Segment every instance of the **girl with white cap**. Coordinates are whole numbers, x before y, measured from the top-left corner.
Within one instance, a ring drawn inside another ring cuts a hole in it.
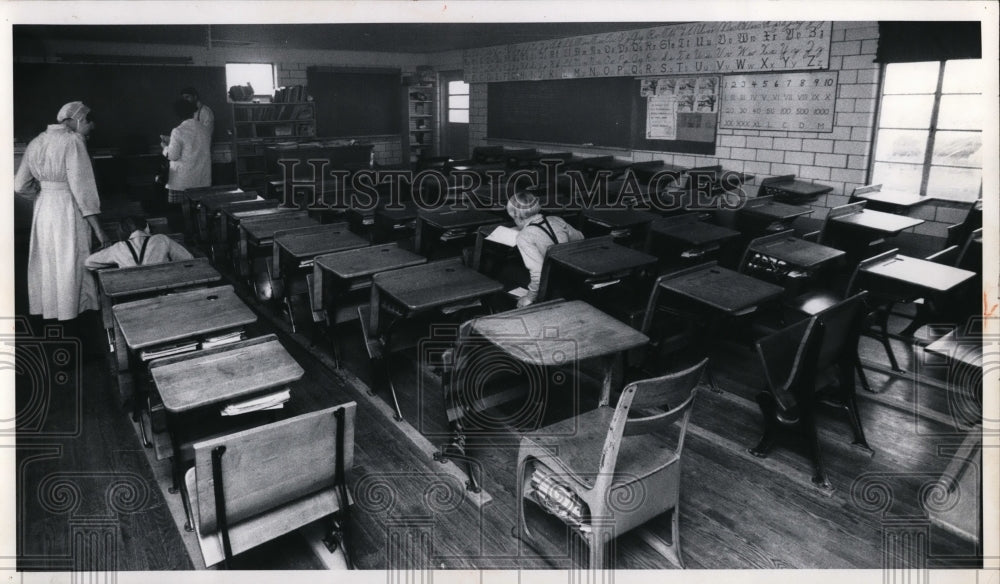
[[[92,166],[85,144],[86,137],[95,125],[88,119],[89,108],[80,101],[66,103],[59,111],[56,122],[29,143],[15,177],[14,192],[35,199],[28,257],[28,282],[29,312],[47,319],[69,320],[76,318],[81,312],[99,308],[95,279],[84,269],[84,261],[90,253],[92,231],[103,246],[107,239],[98,221],[100,203]]]
[[[547,217],[542,214],[541,205],[537,197],[527,192],[520,192],[509,198],[506,209],[519,230],[516,240],[516,244],[524,263],[530,274],[530,281],[527,294],[519,299],[518,307],[526,306],[534,302],[538,294],[544,257],[549,248],[553,245],[583,239],[584,235],[557,216]]]

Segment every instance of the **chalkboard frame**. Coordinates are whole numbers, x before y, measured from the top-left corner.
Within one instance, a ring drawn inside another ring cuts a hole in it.
[[[487,139],[537,142],[582,147],[600,147],[707,155],[714,155],[717,141],[717,127],[711,142],[646,139],[645,132],[647,102],[640,94],[640,79],[631,77],[594,77],[589,78],[529,81],[513,81],[489,83],[487,91]],[[617,113],[610,112],[611,107],[618,109]]]

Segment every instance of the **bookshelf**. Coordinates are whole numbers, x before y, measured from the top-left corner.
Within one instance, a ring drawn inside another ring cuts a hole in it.
[[[271,103],[233,103],[233,147],[237,185],[244,190],[254,190],[260,193],[264,193],[267,180],[267,172],[265,160],[265,148],[278,142],[295,142],[316,137],[316,115],[314,102],[289,101]]]
[[[436,96],[435,87],[432,83],[410,84],[406,89],[407,116],[406,149],[410,166],[415,165],[418,160],[434,155]]]

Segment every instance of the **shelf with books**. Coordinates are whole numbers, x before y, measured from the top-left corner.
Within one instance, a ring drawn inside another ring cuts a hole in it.
[[[260,192],[266,180],[264,169],[264,147],[277,141],[289,141],[293,142],[316,139],[316,122],[315,103],[302,101],[277,101],[273,103],[248,103],[232,102],[234,126],[233,132],[234,152],[237,184],[245,190],[256,190]]]

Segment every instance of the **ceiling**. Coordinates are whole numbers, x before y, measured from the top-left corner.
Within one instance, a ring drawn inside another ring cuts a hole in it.
[[[13,26],[14,56],[44,53],[50,41],[74,41],[208,46],[215,47],[278,47],[288,49],[369,51],[378,52],[429,53],[518,43],[649,27],[672,23],[654,22],[568,22],[562,23],[411,23],[333,24],[223,25],[19,25]]]

